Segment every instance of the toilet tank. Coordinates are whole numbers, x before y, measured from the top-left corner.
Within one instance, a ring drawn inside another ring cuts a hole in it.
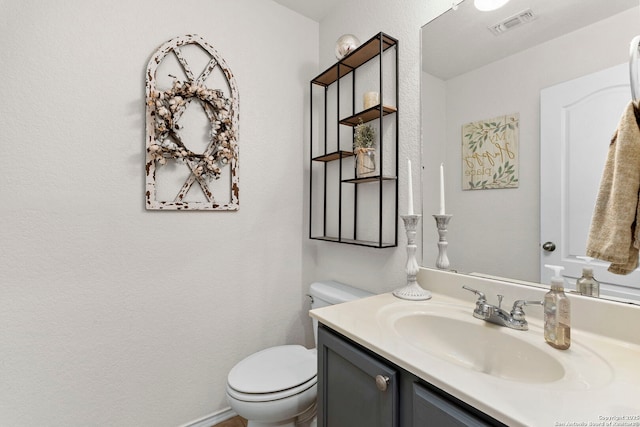
[[[363,298],[374,295],[373,293],[357,288],[335,281],[329,280],[323,281],[313,282],[310,286],[309,294],[311,298],[311,309],[328,306]],[[313,318],[313,328],[315,343],[317,347],[317,320]]]

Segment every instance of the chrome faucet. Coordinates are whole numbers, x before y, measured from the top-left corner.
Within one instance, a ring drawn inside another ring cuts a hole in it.
[[[505,311],[501,306],[503,295],[497,295],[498,299],[498,306],[488,304],[484,293],[463,285],[463,289],[470,291],[478,296],[473,314],[474,317],[488,322],[518,330],[528,330],[528,323],[525,318],[523,307],[527,305],[542,305],[543,301],[518,300],[514,302],[513,306],[510,312]]]

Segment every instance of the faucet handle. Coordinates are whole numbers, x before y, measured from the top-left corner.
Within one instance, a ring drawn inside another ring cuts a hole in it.
[[[478,295],[478,299],[483,302],[487,300],[486,299],[485,294],[479,291],[466,286],[462,286],[463,289],[470,291],[477,295]]]
[[[479,291],[466,286],[462,286],[462,288],[471,292],[479,296],[475,304],[475,308],[473,314],[475,318],[486,320],[490,318],[493,312],[493,307],[487,304],[485,294]]]
[[[513,305],[511,312],[511,317],[515,320],[520,320],[518,321],[524,320],[524,312],[523,307],[527,305],[543,305],[544,303],[543,301],[523,300],[516,300]]]

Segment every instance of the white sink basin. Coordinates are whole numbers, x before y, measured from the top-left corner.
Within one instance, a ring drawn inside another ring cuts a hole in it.
[[[382,326],[393,332],[398,339],[427,355],[467,369],[503,380],[542,385],[554,383],[556,387],[561,383],[565,389],[585,390],[604,385],[612,379],[612,370],[608,363],[591,350],[574,341],[570,349],[564,351],[555,349],[545,343],[541,326],[530,325],[530,331],[519,331],[496,325],[472,317],[473,308],[454,305],[440,305],[433,303],[400,303],[386,306],[376,314]]]
[[[565,373],[563,365],[552,356],[529,343],[504,332],[500,326],[485,322],[481,323],[467,321],[430,314],[419,313],[397,319],[393,326],[396,332],[411,344],[428,353],[468,368],[504,379],[536,383],[552,382],[561,379]]]

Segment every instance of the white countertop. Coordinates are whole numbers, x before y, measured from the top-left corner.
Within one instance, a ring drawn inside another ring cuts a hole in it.
[[[311,316],[332,329],[373,351],[393,363],[502,422],[510,426],[544,426],[577,425],[594,426],[599,425],[640,426],[640,346],[637,341],[632,342],[604,336],[572,325],[571,348],[564,351],[554,349],[544,342],[541,316],[530,316],[527,310],[530,331],[518,331],[502,327],[499,333],[512,334],[554,357],[565,369],[565,376],[557,381],[547,382],[523,382],[501,378],[455,364],[424,351],[424,345],[414,345],[394,331],[393,319],[404,312],[419,312],[433,309],[450,310],[453,317],[468,316],[471,322],[487,323],[472,317],[475,299],[470,293],[466,299],[460,299],[457,289],[449,295],[433,291],[433,297],[426,301],[408,301],[399,299],[389,293],[311,311]],[[600,317],[614,328],[632,328],[634,336],[640,336],[640,323],[620,325],[616,323],[616,316],[609,316],[610,307],[604,307],[601,313],[592,313],[592,317]],[[638,311],[619,316],[625,320],[639,318],[640,307],[625,307],[621,304],[622,309]],[[572,310],[581,310],[581,301],[572,301]],[[480,289],[487,290],[492,284],[487,282]],[[513,302],[505,300],[505,306],[510,306]],[[486,297],[491,301],[489,291]]]

